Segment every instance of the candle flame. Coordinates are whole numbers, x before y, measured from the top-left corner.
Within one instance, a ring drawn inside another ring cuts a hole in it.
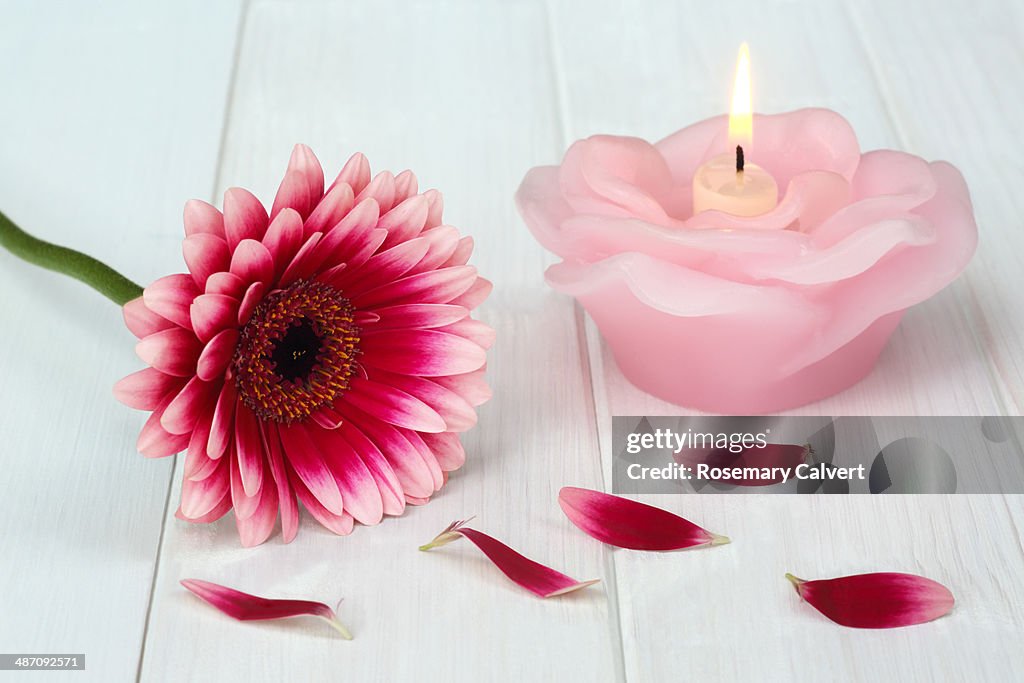
[[[749,45],[745,41],[739,48],[729,121],[729,145],[749,145],[752,141],[752,118]]]

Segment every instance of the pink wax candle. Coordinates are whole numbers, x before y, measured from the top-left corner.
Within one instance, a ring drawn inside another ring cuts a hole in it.
[[[868,374],[906,309],[936,294],[964,269],[976,248],[977,231],[967,186],[954,166],[887,149],[861,153],[853,129],[838,113],[822,109],[806,109],[782,114],[750,116],[755,135],[743,148],[747,162],[755,161],[783,192],[780,202],[767,211],[748,216],[728,202],[710,208],[695,190],[695,180],[732,148],[726,115],[691,125],[654,144],[636,138],[598,135],[572,144],[560,166],[537,167],[528,172],[516,196],[520,211],[537,240],[563,260],[546,271],[552,287],[577,298],[595,321],[627,379],[650,393],[683,406],[714,412],[740,414],[774,412],[814,401],[847,388]]]

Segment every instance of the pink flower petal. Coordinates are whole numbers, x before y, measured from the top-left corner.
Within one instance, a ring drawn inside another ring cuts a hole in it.
[[[208,413],[213,404],[216,386],[202,380],[194,375],[166,407],[161,419],[161,426],[171,434],[191,434],[196,425],[202,417]]]
[[[180,507],[175,513],[175,518],[195,524],[208,524],[219,520],[231,510],[231,503],[230,496],[226,495],[215,506],[212,510],[204,515],[198,517],[192,518],[186,516]]]
[[[150,310],[184,328],[191,328],[191,323],[189,313],[189,308],[193,299],[201,293],[190,274],[173,274],[158,279],[145,288],[143,295],[145,306]]]
[[[422,438],[427,445],[435,454],[437,460],[442,469],[447,472],[458,469],[464,464],[466,455],[457,433],[445,432],[437,434],[423,434]]]
[[[594,580],[581,582],[546,566],[529,559],[490,536],[465,526],[465,520],[452,524],[430,542],[420,547],[420,551],[426,551],[464,537],[474,544],[513,582],[543,598],[558,596],[578,590],[598,582]]]
[[[255,513],[260,503],[262,492],[262,488],[255,490],[251,495],[245,491],[241,480],[236,445],[231,443],[226,459],[229,463],[230,492],[236,520],[248,518]]]
[[[395,179],[396,202],[401,202],[410,197],[418,194],[418,182],[416,176],[412,171],[407,169],[398,174]]]
[[[492,391],[486,381],[486,368],[482,368],[473,372],[463,374],[437,377],[431,377],[432,381],[451,390],[461,396],[473,407],[477,407],[487,402],[493,396]]]
[[[489,349],[493,344],[496,338],[496,334],[495,330],[482,321],[467,318],[452,324],[443,327],[437,328],[437,331],[455,334],[473,342],[485,350]]]
[[[472,237],[467,236],[460,239],[457,247],[449,259],[442,265],[445,267],[464,265],[468,262],[474,248],[475,243]]]
[[[463,306],[471,310],[480,305],[489,295],[493,288],[493,284],[488,280],[482,277],[477,277],[473,284],[464,292],[448,300],[447,303]]]
[[[333,186],[327,194],[305,221],[304,231],[307,235],[313,232],[324,232],[337,225],[354,206],[354,194],[351,187],[344,183]]]
[[[275,263],[275,273],[281,274],[293,258],[304,240],[302,219],[297,212],[291,209],[284,209],[274,218],[261,241],[271,254]]]
[[[235,415],[235,442],[238,454],[239,470],[243,487],[247,495],[252,496],[258,491],[263,484],[263,445],[259,427],[259,423],[254,413],[248,408],[240,404],[236,406]]]
[[[427,217],[429,206],[426,198],[421,195],[416,195],[405,200],[380,217],[378,227],[388,230],[388,236],[384,244],[385,249],[414,238],[422,231]]]
[[[189,331],[179,328],[172,328],[146,336],[136,344],[136,352],[140,359],[157,370],[174,376],[185,377],[194,374],[197,359],[202,348],[195,336]]]
[[[357,152],[347,161],[334,182],[333,186],[342,183],[348,184],[354,192],[359,193],[370,181],[371,175],[370,166],[367,158],[361,153]]]
[[[231,361],[239,336],[238,329],[225,329],[212,338],[203,349],[198,358],[196,372],[199,377],[207,382],[223,375]]]
[[[322,244],[319,248],[321,260],[334,264],[348,263],[355,252],[363,251],[363,246],[375,229],[380,213],[379,206],[375,199],[369,198],[358,204],[338,223],[324,231]],[[386,239],[386,232],[382,230],[383,236],[375,243],[374,250]],[[354,267],[358,263],[351,263],[349,267]],[[360,263],[370,257],[367,255]]]
[[[220,461],[209,458],[206,453],[212,419],[212,415],[203,417],[192,432],[188,446],[184,466],[184,478],[198,481],[204,479],[214,472]]]
[[[353,236],[333,254],[327,260],[331,262],[338,260],[340,264],[331,269],[335,273],[328,277],[324,272],[325,278],[320,278],[327,282],[343,281],[345,273],[362,265],[376,252],[383,242],[387,234],[386,230],[374,229],[366,232]],[[353,283],[353,292],[358,292],[360,283],[357,281]]]
[[[241,298],[246,289],[246,283],[234,274],[225,271],[216,273],[210,276],[207,281],[205,290],[207,294],[222,294],[236,298]]]
[[[279,286],[284,287],[301,278],[311,274],[322,257],[317,248],[323,237],[323,233],[312,233],[302,245],[279,279]]]
[[[139,435],[137,442],[137,450],[144,456],[153,458],[166,457],[177,453],[187,448],[190,438],[188,434],[171,434],[162,427],[160,423],[164,411],[165,405],[155,410],[146,421]]]
[[[857,628],[893,628],[924,623],[946,615],[953,609],[954,596],[945,586],[928,578],[904,573],[870,573],[830,579],[805,581],[790,574],[785,574],[802,598],[831,620],[841,625]]]
[[[469,310],[463,307],[445,304],[403,304],[375,309],[373,311],[379,318],[366,333],[375,333],[382,330],[389,330],[405,328],[424,329],[442,327],[461,320],[470,314]]]
[[[223,217],[220,211],[208,203],[200,200],[193,199],[185,203],[183,218],[186,236],[190,236],[198,234],[210,234],[223,238],[225,234]]]
[[[196,479],[188,478],[183,481],[181,496],[180,510],[185,519],[196,519],[204,517],[219,506],[227,498],[230,507],[230,489],[229,458],[218,459],[214,468],[204,479]]]
[[[330,454],[330,466],[344,501],[345,510],[362,524],[374,525],[380,522],[383,516],[383,504],[380,491],[370,471],[349,443],[341,437],[337,431],[310,428],[307,432],[323,454]]]
[[[335,515],[340,515],[346,511],[342,495],[335,478],[324,459],[325,454],[318,449],[317,445],[310,437],[307,429],[319,429],[319,427],[307,427],[300,424],[283,426],[279,430],[287,460],[310,493],[314,496],[325,509]]]
[[[348,281],[358,278],[360,287],[370,288],[377,287],[392,281],[404,275],[416,266],[426,253],[429,247],[429,241],[418,238],[397,244],[397,245],[377,253],[370,258],[360,267],[354,269],[350,267],[343,277],[336,280],[337,284],[343,288]]]
[[[417,455],[426,466],[431,478],[432,489],[431,494],[441,489],[446,481],[446,477],[436,457],[423,439],[421,433],[413,430],[397,427],[396,429],[411,446],[410,456]]]
[[[389,171],[380,171],[363,190],[357,193],[355,200],[357,204],[367,198],[372,198],[376,200],[380,207],[381,212],[385,213],[393,207],[395,199],[395,190],[394,175]]]
[[[295,494],[289,482],[279,435],[276,429],[271,427],[262,427],[262,433],[272,476],[276,485],[281,517],[281,522],[283,539],[286,544],[291,542],[297,534],[299,525],[299,512]]]
[[[271,212],[272,219],[284,208],[293,208],[305,219],[310,215],[322,198],[324,189],[324,177],[322,168],[314,153],[307,145],[297,144],[294,148],[283,180],[276,195]]]
[[[352,640],[351,634],[339,621],[334,611],[324,603],[302,600],[268,599],[241,592],[221,585],[198,579],[185,579],[180,582],[184,587],[221,612],[239,621],[280,619],[301,616],[314,616],[324,620],[346,640]]]
[[[323,506],[319,500],[306,486],[292,468],[288,468],[289,480],[299,500],[310,514],[323,526],[335,534],[344,536],[350,534],[354,527],[354,518],[346,512],[337,515]]]
[[[431,189],[424,192],[423,195],[428,201],[428,214],[424,228],[432,228],[441,225],[443,221],[443,207],[444,205],[442,193],[435,189]]]
[[[417,398],[391,385],[357,377],[352,381],[350,390],[345,396],[344,400],[368,414],[393,425],[424,432],[440,432],[446,429],[445,420],[431,407]]]
[[[224,201],[224,220],[226,236],[229,248],[233,250],[245,239],[260,240],[264,236],[268,226],[269,219],[265,209],[258,199],[245,189],[239,188],[230,188],[225,192]]]
[[[253,282],[245,292],[238,310],[237,317],[237,324],[242,327],[247,323],[256,307],[262,301],[268,286],[263,282]]]
[[[205,344],[222,331],[236,326],[240,301],[232,297],[221,294],[203,294],[196,297],[190,308],[191,326],[199,340]]]
[[[227,270],[230,263],[230,254],[227,244],[223,238],[209,233],[198,233],[186,237],[182,245],[183,256],[194,281],[200,289],[204,288],[210,275]]]
[[[141,296],[126,303],[122,310],[126,325],[133,334],[140,339],[153,333],[174,327],[174,323],[149,309]]]
[[[459,336],[431,330],[397,330],[388,335],[379,335],[366,338],[361,361],[367,365],[396,373],[429,376],[452,375],[470,372],[483,366],[486,361],[486,353],[480,346]]]
[[[391,515],[400,515],[404,511],[405,503],[403,488],[394,470],[376,444],[350,422],[345,422],[340,427],[342,437],[347,441],[365,464],[374,478],[380,492],[384,514]]]
[[[628,499],[592,490],[573,487],[563,487],[559,493],[559,503],[565,513],[575,525],[589,535],[605,543],[623,548],[664,551],[707,545],[718,545],[728,543],[729,538],[711,533],[687,520],[665,510]]]
[[[243,282],[248,283],[260,282],[267,283],[273,279],[275,271],[273,258],[267,248],[260,242],[254,239],[244,239],[235,248],[231,259],[230,272],[239,277]]]
[[[465,399],[455,392],[426,378],[389,373],[375,369],[370,375],[370,379],[380,384],[388,386],[420,401],[442,418],[445,429],[419,429],[420,432],[434,433],[444,431],[461,432],[470,429],[477,421],[476,411]],[[408,425],[398,425],[409,428],[415,428]]]
[[[395,474],[405,495],[422,498],[431,496],[434,491],[434,479],[432,473],[414,445],[397,429],[346,405],[338,405],[348,420],[355,423],[356,427],[371,440],[385,457]]]
[[[427,254],[418,262],[413,270],[415,272],[424,272],[437,269],[446,265],[458,248],[460,243],[458,230],[450,226],[440,226],[428,229],[421,233],[420,238],[428,241],[429,245]]]
[[[183,385],[183,378],[166,374],[152,368],[147,368],[124,377],[114,385],[114,394],[116,399],[127,406],[141,410],[153,410],[170,396],[176,395]]]
[[[408,276],[381,286],[353,297],[353,304],[358,308],[373,308],[385,305],[394,305],[406,303],[451,303],[457,297],[473,287],[477,279],[475,266],[457,266]]]
[[[226,381],[217,400],[214,410],[209,441],[207,451],[209,458],[218,459],[223,455],[233,434],[234,427],[233,423],[235,408],[237,400],[237,390],[234,381]]]
[[[243,547],[254,547],[265,542],[273,531],[278,511],[278,500],[276,487],[268,483],[262,486],[258,495],[258,501],[255,509],[252,514],[246,517],[236,516],[236,525]]]

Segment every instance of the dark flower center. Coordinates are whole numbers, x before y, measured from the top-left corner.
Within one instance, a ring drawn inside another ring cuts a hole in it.
[[[308,319],[303,318],[287,330],[284,335],[276,344],[270,355],[278,375],[284,380],[293,381],[305,379],[316,364],[321,348],[321,340],[314,330],[311,323]]]
[[[232,363],[235,382],[241,401],[261,419],[284,423],[303,421],[322,407],[330,405],[348,389],[350,380],[356,371],[360,330],[355,324],[352,305],[337,289],[319,282],[299,281],[285,289],[272,292],[256,308],[242,330]]]

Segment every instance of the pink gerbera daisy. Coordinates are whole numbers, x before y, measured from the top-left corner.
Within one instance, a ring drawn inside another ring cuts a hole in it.
[[[484,379],[485,351],[493,341],[493,330],[469,315],[492,288],[467,261],[474,243],[442,222],[442,197],[434,189],[419,194],[414,174],[381,172],[371,180],[368,161],[359,153],[350,159],[325,194],[323,170],[310,148],[297,145],[270,212],[248,191],[234,187],[225,193],[223,214],[208,203],[193,200],[185,206],[183,255],[189,272],[161,277],[123,307],[127,326],[140,340],[136,352],[149,367],[122,379],[114,394],[128,406],[153,412],[139,435],[138,448],[145,456],[164,457],[187,449],[178,518],[206,524],[233,510],[243,545],[260,545],[272,533],[279,510],[284,541],[290,543],[298,531],[298,500],[321,525],[338,534],[351,533],[354,521],[371,525],[429,499],[466,457],[457,435],[476,423],[475,408],[491,396]]]

